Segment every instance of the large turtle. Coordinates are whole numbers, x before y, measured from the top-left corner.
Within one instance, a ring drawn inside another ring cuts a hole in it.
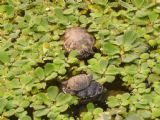
[[[74,27],[66,29],[64,36],[64,48],[66,52],[67,53],[72,52],[70,51],[74,50],[78,52],[78,57],[79,59],[83,59],[87,58],[94,53],[92,48],[93,48],[95,40],[94,41],[94,37],[89,34],[85,29],[78,27]]]
[[[62,83],[62,89],[64,93],[67,93],[77,96],[82,99],[89,99],[94,98],[99,95],[101,95],[104,91],[105,90],[102,85],[101,85],[97,82],[94,80],[93,81],[92,75],[82,74],[78,75],[72,77],[68,80]]]

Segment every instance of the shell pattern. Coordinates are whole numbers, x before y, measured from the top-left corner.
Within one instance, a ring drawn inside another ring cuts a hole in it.
[[[62,89],[64,93],[68,93],[72,95],[74,95],[80,98],[81,98],[82,102],[85,98],[85,101],[90,99],[90,100],[95,98],[104,93],[105,89],[104,87],[94,80],[93,81],[92,75],[80,74],[81,75],[77,75],[72,77],[68,80],[62,83]]]
[[[81,75],[74,76],[69,79],[67,83],[67,88],[73,90],[77,91],[82,90],[88,87],[92,79],[93,78],[89,75],[83,74],[79,74]]]
[[[72,50],[76,50],[78,53],[79,58],[86,58],[92,54],[93,54],[93,50],[92,49],[94,45],[95,40],[94,40],[93,36],[90,35],[86,30],[79,27],[73,27],[71,28],[70,28],[65,31],[64,38],[64,48],[66,52],[71,52]]]

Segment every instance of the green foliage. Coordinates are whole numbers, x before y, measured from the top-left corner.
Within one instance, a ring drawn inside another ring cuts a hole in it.
[[[82,112],[80,117],[81,117],[82,120],[92,120],[93,118],[96,119],[100,116],[98,115],[103,112],[103,109],[98,107],[94,108],[96,107],[92,104],[94,103],[88,103],[87,106],[87,112]]]
[[[105,84],[122,81],[122,85],[129,90],[124,92],[108,96],[105,101],[108,107],[103,110],[92,103],[86,105],[86,111],[82,111],[76,119],[89,120],[93,119],[98,120],[158,120],[160,116],[160,66],[160,10],[158,0],[117,0],[113,1],[105,0],[2,0],[0,3],[0,119],[7,120],[15,116],[20,120],[29,120],[33,119],[38,120],[44,119],[67,120],[74,120],[75,116],[68,113],[68,109],[72,109],[72,105],[78,104],[78,99],[74,96],[62,93],[58,87],[61,82],[68,79],[71,76],[83,73],[92,74],[94,79],[101,84]],[[78,60],[76,51],[73,51],[66,55],[63,47],[63,36],[65,29],[73,26],[80,26],[87,29],[88,32],[94,36],[95,40],[95,53],[93,57],[85,60]]]

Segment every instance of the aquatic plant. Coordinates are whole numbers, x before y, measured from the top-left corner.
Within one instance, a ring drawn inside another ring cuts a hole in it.
[[[158,120],[160,116],[160,106],[159,102],[160,86],[160,11],[159,0],[24,0],[1,0],[0,5],[0,119],[39,120],[45,119],[68,120],[80,119],[85,120],[95,119],[96,120],[148,120]],[[82,73],[92,74],[95,80],[108,89],[107,92],[113,90],[116,94],[110,94],[106,93],[107,97],[102,101],[105,106],[101,106],[96,103],[89,103],[83,106],[88,110],[78,111],[80,115],[74,115],[75,107],[79,105],[79,98],[62,92],[61,89],[61,82],[67,80],[72,76],[77,75]],[[94,54],[87,59],[79,60],[77,51],[73,51],[66,55],[63,45],[64,41],[63,35],[66,29],[74,26],[78,26],[87,30],[95,39],[95,43],[93,48]],[[126,89],[125,91],[117,88],[113,83],[122,83],[122,87]]]

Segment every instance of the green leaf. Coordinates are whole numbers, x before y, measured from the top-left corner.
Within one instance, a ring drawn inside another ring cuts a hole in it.
[[[4,30],[8,32],[11,32],[13,29],[13,25],[10,23],[4,25]]]
[[[56,101],[56,105],[59,106],[64,105],[70,102],[71,99],[72,101],[72,96],[68,94],[61,93],[57,96]]]
[[[152,83],[160,81],[160,76],[156,74],[150,74],[148,78],[148,82],[151,83]]]
[[[2,5],[1,3],[0,9],[0,13],[7,11],[6,10],[6,5]]]
[[[65,15],[72,14],[74,11],[74,9],[72,8],[68,9],[67,9],[63,11],[63,14],[67,14]]]
[[[153,118],[160,117],[160,109],[158,108],[153,108],[152,112],[152,116],[155,117]]]
[[[56,112],[63,112],[67,110],[69,106],[70,105],[66,104],[58,107],[57,108]]]
[[[8,63],[10,60],[9,56],[8,56],[7,52],[3,51],[0,51],[0,61],[4,63]]]
[[[46,77],[47,76],[53,72],[54,71],[54,67],[53,63],[47,63],[44,67]]]
[[[47,90],[47,92],[49,99],[53,100],[54,101],[55,100],[57,95],[58,95],[59,90],[58,87],[54,86],[50,86]]]
[[[17,88],[21,88],[20,82],[16,79],[14,79],[8,82],[8,87],[12,89]]]
[[[25,108],[29,106],[30,104],[29,100],[25,100],[21,101],[21,102],[19,106]]]
[[[52,73],[52,74],[45,78],[47,79],[44,80],[49,81],[47,80],[52,80],[58,76],[59,75],[55,72]]]
[[[157,20],[157,19],[159,16],[160,15],[156,13],[152,11],[151,11],[148,16],[150,20],[150,21],[154,21]]]
[[[0,98],[0,115],[2,113],[7,103],[7,99]]]
[[[15,114],[15,109],[10,109],[2,114],[5,115],[3,116],[9,117]]]
[[[32,118],[30,116],[26,115],[22,117],[21,120],[32,120]]]
[[[111,43],[104,43],[103,48],[103,50],[102,50],[105,54],[112,55],[119,53],[119,49],[118,46],[114,45]]]
[[[101,68],[99,64],[94,64],[96,65],[89,65],[88,67],[94,72],[102,74],[103,71],[101,71]]]
[[[105,6],[107,4],[108,0],[92,0],[92,2],[97,4]]]
[[[14,15],[14,6],[10,5],[7,5],[6,7],[6,11],[8,15]]]
[[[37,30],[41,32],[46,32],[47,30],[47,25],[46,27],[41,25],[37,27]]]
[[[63,7],[65,7],[66,2],[64,1],[66,0],[58,0],[57,2],[59,3],[56,3]]]
[[[100,59],[99,64],[103,72],[105,71],[108,64],[108,60],[105,58],[101,58],[101,61]]]
[[[63,75],[67,72],[65,68],[61,67],[58,71],[59,74],[62,75]]]
[[[44,93],[38,93],[37,96],[38,100],[39,100],[45,104],[48,104],[49,102],[49,100],[46,94]]]
[[[88,103],[87,105],[87,109],[90,113],[91,112],[94,110],[94,104],[92,103]]]
[[[133,61],[139,57],[137,54],[131,53],[129,54],[124,54],[126,55],[122,56],[122,60],[124,63],[128,63]]]
[[[157,41],[155,40],[149,40],[148,42],[151,47],[155,47],[157,45]]]
[[[154,91],[158,93],[159,95],[160,93],[160,84],[159,84],[156,82],[155,81],[153,85],[154,87]]]
[[[160,99],[160,96],[158,95],[159,96],[154,96],[153,101],[155,105],[155,107],[160,107],[160,101],[159,103]]]
[[[102,84],[107,83],[105,82],[111,83],[115,80],[115,76],[107,75],[106,76],[99,79],[98,80],[99,83]]]
[[[120,69],[118,68],[114,65],[109,65],[106,72],[104,72],[108,75],[115,75],[119,73],[120,73]]]
[[[68,57],[68,61],[67,62],[72,64],[77,63],[78,63],[78,59],[75,57],[78,55],[77,51],[71,51]]]
[[[93,116],[91,112],[89,112],[85,113],[82,117],[82,120],[93,120]]]
[[[48,114],[50,110],[49,108],[44,108],[46,109],[41,109],[34,112],[34,116],[39,117],[44,116]]]
[[[27,76],[23,75],[20,77],[20,82],[22,85],[26,85],[30,83],[31,82],[33,82],[33,78],[31,76]]]
[[[40,67],[36,68],[36,70],[34,72],[35,76],[39,78],[41,80],[43,80],[45,76],[44,74],[44,70]]]
[[[140,117],[142,116],[140,116],[136,113],[130,113],[126,116],[125,120],[144,120]]]
[[[144,53],[140,55],[140,58],[146,60],[149,58],[149,54],[148,53]]]
[[[133,75],[139,72],[137,71],[138,67],[136,65],[132,64],[130,65],[128,65],[124,67],[124,69],[127,75],[128,74]]]
[[[135,31],[129,30],[130,31],[126,31],[124,34],[123,41],[124,45],[127,45],[125,46],[133,44],[137,38],[138,36],[138,35]]]
[[[160,64],[156,64],[152,71],[154,72],[152,73],[155,73],[159,75],[160,73]]]
[[[110,97],[109,97],[107,102],[108,106],[112,108],[116,107],[120,105],[120,101],[114,97],[112,96]]]
[[[142,7],[144,3],[145,0],[131,0],[132,3],[138,8]]]
[[[100,116],[98,115],[103,112],[103,109],[101,108],[95,108],[93,111],[94,116],[96,117]]]
[[[151,112],[147,110],[138,110],[138,114],[144,118],[150,118],[151,116]]]

